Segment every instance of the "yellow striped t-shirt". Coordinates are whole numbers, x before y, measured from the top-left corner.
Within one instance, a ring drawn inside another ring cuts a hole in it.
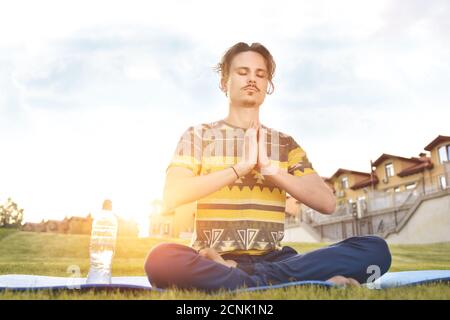
[[[257,255],[281,248],[280,243],[284,235],[286,192],[282,190],[265,179],[258,170],[254,168],[252,172],[217,191],[197,201],[197,210],[195,218],[195,228],[191,245],[194,249],[198,250],[207,247],[213,248],[220,253],[247,254]],[[245,129],[226,123],[223,119],[216,122],[190,127],[186,130],[180,139],[171,162],[168,167],[177,166],[188,168],[196,175],[206,175],[213,172],[225,169],[239,162],[241,154]],[[266,133],[266,145],[269,158],[272,164],[296,176],[301,176],[315,172],[304,151],[294,140],[291,136],[261,125]]]

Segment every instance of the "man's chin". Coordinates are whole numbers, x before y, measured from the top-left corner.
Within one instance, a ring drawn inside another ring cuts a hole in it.
[[[243,97],[245,98],[237,99],[231,99],[232,103],[232,104],[242,106],[240,107],[249,108],[255,108],[260,106],[263,102],[258,99],[250,98]]]
[[[241,104],[243,107],[250,108],[256,107],[260,105],[259,101],[257,101],[254,99],[244,99]]]

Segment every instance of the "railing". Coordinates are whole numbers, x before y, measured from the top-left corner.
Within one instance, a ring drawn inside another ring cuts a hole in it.
[[[296,226],[300,224],[301,220],[299,216],[295,215],[296,216],[286,216],[285,222],[285,226],[288,227]]]
[[[436,175],[429,177],[424,177],[416,181],[416,185],[414,189],[401,192],[391,192],[369,191],[367,195],[367,200],[357,200],[357,212],[352,212],[352,207],[351,203],[346,203],[338,206],[335,212],[331,215],[325,215],[305,206],[302,211],[302,220],[308,223],[324,223],[328,222],[332,223],[338,220],[345,220],[346,217],[358,216],[360,218],[373,215],[383,211],[391,211],[405,210],[412,206],[420,196],[441,192],[443,189],[439,180],[441,175]],[[450,161],[444,164],[444,171],[443,175],[447,183],[446,188],[450,188]]]

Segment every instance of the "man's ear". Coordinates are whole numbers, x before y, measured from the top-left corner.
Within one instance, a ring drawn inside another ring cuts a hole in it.
[[[224,78],[222,78],[220,82],[220,87],[222,91],[226,94],[227,93],[227,89],[226,82]]]

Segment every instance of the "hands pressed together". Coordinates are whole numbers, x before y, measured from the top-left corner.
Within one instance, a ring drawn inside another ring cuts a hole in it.
[[[266,138],[266,130],[260,128],[260,123],[252,121],[250,126],[245,133],[241,161],[233,166],[239,177],[244,176],[252,171],[257,166],[260,170],[261,174],[266,175],[274,175],[278,172],[278,168],[276,166],[272,165],[267,155]]]

